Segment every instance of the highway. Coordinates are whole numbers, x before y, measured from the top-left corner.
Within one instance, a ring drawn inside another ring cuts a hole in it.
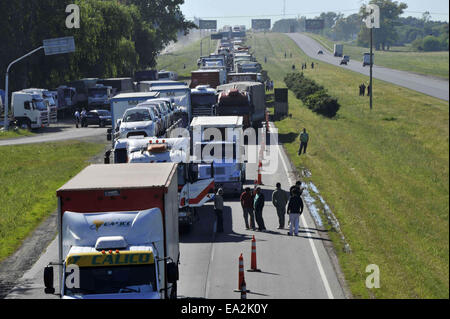
[[[403,71],[395,70],[379,66],[374,64],[373,69],[373,77],[377,79],[381,80],[425,94],[447,101],[449,101],[449,81],[436,78]],[[301,33],[292,33],[287,34],[307,55],[315,59],[369,76],[370,70],[368,66],[363,67],[361,61],[350,60],[349,65],[339,65],[341,58],[336,57],[323,46],[315,40]],[[319,55],[316,53],[320,50],[324,51],[324,55]],[[375,53],[375,63],[376,61],[376,51]]]
[[[301,229],[298,237],[287,235],[287,229],[278,230],[278,220],[275,209],[271,202],[271,194],[277,182],[281,182],[283,190],[294,184],[296,179],[282,147],[277,145],[270,148],[273,158],[277,158],[276,172],[267,173],[267,168],[263,166],[262,181],[266,202],[263,214],[268,232],[257,232],[246,230],[239,201],[235,198],[225,198],[224,223],[224,233],[215,233],[215,217],[211,204],[203,207],[200,212],[200,220],[189,233],[182,234],[180,238],[180,279],[178,283],[178,298],[239,299],[241,295],[235,291],[238,287],[238,256],[243,253],[245,270],[250,269],[251,243],[252,235],[256,237],[257,253],[257,265],[261,272],[245,272],[245,278],[249,292],[247,299],[340,299],[348,296],[341,285],[333,255],[329,255],[330,243],[325,235],[325,231],[317,228],[307,208],[300,221]],[[14,299],[30,299],[59,298],[55,295],[44,295],[43,269],[48,262],[57,260],[57,241],[52,241],[34,265],[28,269],[5,298]],[[247,168],[248,184],[253,188],[253,182],[256,178],[256,164],[249,164]],[[56,229],[53,223],[48,223],[51,232],[56,236]]]

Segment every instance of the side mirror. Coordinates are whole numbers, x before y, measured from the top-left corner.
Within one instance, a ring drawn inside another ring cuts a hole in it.
[[[167,278],[169,283],[174,284],[179,280],[179,270],[177,264],[173,262],[168,262],[167,265],[166,270],[167,268]]]
[[[47,294],[53,294],[55,293],[54,282],[54,276],[53,267],[49,266],[47,266],[44,270],[44,282],[45,288],[44,292]]]

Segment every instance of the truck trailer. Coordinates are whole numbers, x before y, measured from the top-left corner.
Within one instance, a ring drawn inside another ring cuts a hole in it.
[[[60,297],[64,299],[156,299],[177,298],[178,267],[180,255],[179,248],[177,189],[177,164],[171,163],[155,164],[105,165],[92,165],[86,168],[57,191],[58,207],[58,261],[47,266],[44,271],[45,293],[55,293],[53,278],[54,272],[53,266],[58,265]]]

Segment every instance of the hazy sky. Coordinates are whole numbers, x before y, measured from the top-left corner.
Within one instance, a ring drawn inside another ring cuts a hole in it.
[[[218,21],[219,28],[225,25],[245,25],[250,28],[252,18],[263,18],[272,19],[272,23],[283,18],[283,6],[284,0],[185,0],[185,4],[181,6],[183,12],[186,17],[191,19],[195,16],[201,18],[212,18]],[[299,16],[305,16],[311,18],[317,16],[322,12],[330,11],[341,12],[346,16],[353,13],[357,13],[362,4],[369,1],[355,0],[317,0],[313,1],[295,0],[286,0],[286,18],[292,18]],[[408,5],[404,16],[413,16],[420,17],[423,12],[430,11],[433,20],[449,21],[449,4],[448,0],[401,0]]]

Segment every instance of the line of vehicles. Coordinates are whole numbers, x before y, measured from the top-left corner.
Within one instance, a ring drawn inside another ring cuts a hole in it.
[[[193,71],[190,85],[170,78],[153,79],[151,73],[139,75],[138,92],[118,93],[110,99],[112,126],[106,133],[112,147],[105,155],[105,165],[90,165],[58,190],[58,223],[59,261],[44,268],[45,293],[54,293],[54,266],[58,266],[59,292],[62,298],[77,299],[151,299],[176,298],[180,259],[179,234],[181,228],[189,227],[199,219],[197,209],[213,199],[217,188],[223,188],[226,195],[241,194],[246,177],[245,147],[243,130],[249,127],[260,127],[265,116],[265,91],[261,76],[261,69],[244,43],[245,39],[229,37],[221,40],[217,51],[207,57],[200,57],[199,72]],[[242,66],[251,61],[252,68],[245,70]],[[218,139],[211,135],[209,129],[219,134]],[[234,61],[236,55],[245,59],[238,58],[239,64]]]

